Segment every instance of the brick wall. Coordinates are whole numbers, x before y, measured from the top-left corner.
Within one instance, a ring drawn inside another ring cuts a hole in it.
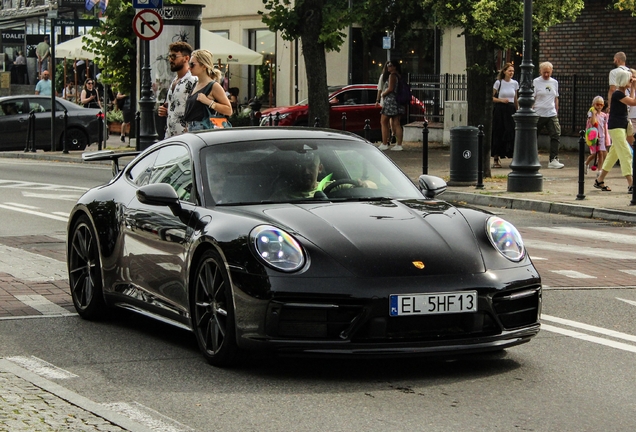
[[[614,68],[613,57],[616,52],[623,51],[627,57],[627,66],[636,68],[636,44],[634,40],[636,25],[636,18],[632,17],[630,12],[621,12],[613,8],[611,0],[585,0],[585,7],[575,22],[564,22],[539,33],[539,62],[549,61],[554,65],[554,75],[573,74],[582,75],[608,75],[610,70]]]

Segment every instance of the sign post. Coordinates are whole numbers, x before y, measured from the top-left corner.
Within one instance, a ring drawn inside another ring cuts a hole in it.
[[[151,71],[149,57],[150,52],[149,41],[158,37],[163,28],[163,21],[160,15],[155,11],[151,9],[143,9],[136,14],[133,20],[133,30],[139,38],[142,48],[142,56],[143,65],[141,71],[141,97],[139,101],[140,113],[140,122],[136,147],[137,150],[144,150],[157,141],[158,135],[156,131],[156,127],[154,117],[155,98],[151,89]]]

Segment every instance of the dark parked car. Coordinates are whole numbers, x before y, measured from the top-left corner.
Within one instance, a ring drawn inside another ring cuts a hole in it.
[[[333,86],[329,88],[330,118],[329,128],[342,130],[343,114],[346,114],[346,130],[364,136],[365,120],[369,120],[370,133],[369,140],[381,140],[380,117],[380,107],[376,106],[377,90],[377,84],[355,84],[344,86]],[[270,108],[262,111],[260,126],[275,125],[276,114],[278,114],[278,126],[313,126],[314,122],[308,119],[309,112],[308,101],[304,100],[293,106]],[[410,109],[412,113],[425,115],[425,105],[413,96]]]
[[[470,208],[457,208],[435,197],[447,188],[442,178],[421,175],[418,188],[390,159],[368,142],[352,134],[323,129],[303,128],[236,128],[176,136],[151,146],[128,164],[109,184],[94,188],[79,199],[68,220],[67,254],[70,286],[75,308],[84,319],[102,318],[112,306],[128,309],[193,331],[204,356],[212,365],[229,366],[239,351],[266,349],[282,354],[397,356],[499,350],[529,341],[540,330],[541,280],[514,225],[492,214]],[[116,160],[120,155],[97,152],[87,158]]]
[[[40,95],[19,95],[15,96],[0,97],[0,137],[0,150],[24,150],[26,146],[29,117],[32,110],[35,116],[35,143],[37,149],[51,150],[51,97]],[[68,113],[68,127],[66,135],[69,150],[83,150],[92,143],[98,141],[98,135],[99,131],[97,115],[100,111],[99,109],[88,109],[60,98],[56,98],[56,146],[58,150],[63,150],[64,110]]]

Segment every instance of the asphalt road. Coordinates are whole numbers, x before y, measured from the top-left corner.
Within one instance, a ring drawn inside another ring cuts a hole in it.
[[[635,226],[549,214],[505,210],[500,214],[517,225],[544,280],[543,329],[531,342],[495,355],[472,355],[455,358],[391,360],[283,359],[251,355],[232,369],[217,369],[206,364],[198,351],[194,337],[188,332],[119,310],[107,322],[87,322],[74,315],[52,317],[26,312],[8,318],[1,313],[10,306],[6,296],[0,296],[0,358],[33,371],[70,392],[130,418],[153,431],[290,431],[357,431],[361,430],[436,431],[532,430],[537,431],[632,431],[636,409],[636,285],[634,281],[636,230]],[[0,275],[30,271],[55,278],[44,282],[31,274],[15,279],[26,287],[50,289],[42,295],[54,305],[73,312],[65,291],[63,241],[66,226],[64,219],[81,190],[109,179],[109,168],[35,162],[25,165],[0,162]],[[2,268],[2,262],[22,263],[20,270]]]

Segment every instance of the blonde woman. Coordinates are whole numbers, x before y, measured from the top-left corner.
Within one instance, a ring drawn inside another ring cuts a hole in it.
[[[204,49],[192,51],[189,65],[191,73],[199,79],[191,94],[186,100],[186,104],[184,118],[186,122],[188,132],[211,129],[215,127],[210,119],[218,115],[225,116],[230,116],[232,112],[231,104],[223,88],[220,84],[221,72],[214,68],[212,52]],[[230,124],[226,122],[226,128]]]

